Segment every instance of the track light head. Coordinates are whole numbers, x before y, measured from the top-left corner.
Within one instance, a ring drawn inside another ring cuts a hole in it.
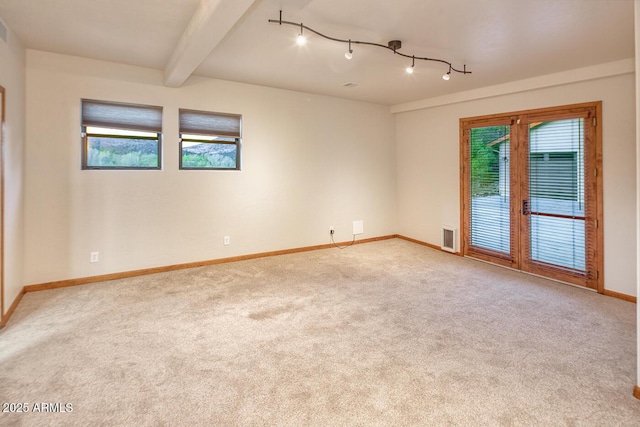
[[[296,40],[296,44],[300,46],[304,46],[306,44],[307,40],[303,33],[304,27],[302,23],[300,25],[300,32],[297,37]]]
[[[408,67],[405,69],[408,74],[412,74],[414,73],[415,61],[415,56],[412,56],[412,65]]]
[[[351,60],[353,56],[353,49],[351,47],[351,41],[349,38],[349,43],[348,41],[349,47],[348,52],[345,53],[345,58]]]
[[[450,80],[452,68],[450,64],[448,72],[446,73],[442,76],[443,80],[448,81]]]

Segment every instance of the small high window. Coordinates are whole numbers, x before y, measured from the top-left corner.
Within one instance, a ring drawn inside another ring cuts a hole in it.
[[[241,115],[180,109],[179,113],[180,131],[180,169],[240,170],[241,119]]]
[[[161,159],[162,107],[89,100],[83,99],[82,104],[82,169],[161,169]]]

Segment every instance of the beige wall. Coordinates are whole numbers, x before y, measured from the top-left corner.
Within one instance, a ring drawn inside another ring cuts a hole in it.
[[[605,283],[605,289],[636,296],[636,266],[635,219],[636,215],[635,168],[635,88],[633,72],[620,75],[530,90],[531,82],[527,82],[527,90],[490,97],[485,89],[482,94],[483,98],[403,112],[396,114],[398,233],[434,244],[440,245],[440,230],[442,225],[450,225],[460,229],[459,182],[459,118],[601,100],[603,101],[603,162],[604,184]],[[518,84],[509,84],[513,91],[517,91]]]
[[[5,269],[4,273],[5,281],[5,314],[23,287],[23,259],[24,221],[24,139],[25,117],[24,111],[25,93],[25,51],[19,39],[9,29],[6,43],[0,38],[0,85],[5,88],[6,100],[6,120],[4,132],[4,138],[5,150],[4,154],[5,200],[4,216],[5,228]]]
[[[27,170],[25,284],[30,284],[288,248],[327,243],[327,227],[336,226],[338,240],[349,240],[352,220],[364,219],[365,238],[397,233],[438,245],[441,225],[459,226],[459,119],[463,117],[598,100],[603,100],[605,255],[605,289],[635,296],[635,158],[634,74],[628,73],[535,89],[529,81],[517,92],[518,84],[510,84],[510,93],[490,96],[490,89],[483,89],[482,97],[391,114],[386,107],[327,97],[202,78],[192,78],[181,89],[163,88],[159,71],[34,51],[27,51]],[[82,97],[164,105],[164,167],[162,171],[80,171],[79,101]],[[177,171],[177,109],[182,107],[244,114],[243,172]],[[89,264],[89,252],[100,251],[100,263]],[[232,238],[229,247],[221,244],[225,234]]]
[[[352,220],[364,220],[364,238],[393,234],[396,228],[394,119],[387,107],[315,95],[202,78],[191,78],[181,89],[162,87],[162,72],[146,69],[29,50],[27,54],[27,170],[25,283],[30,284],[269,251],[329,243],[329,226],[335,226],[337,241],[351,240]],[[164,165],[162,171],[80,171],[80,101],[81,97],[164,106]],[[243,114],[243,171],[178,171],[178,107]],[[91,251],[100,251],[100,263],[88,263]],[[230,236],[231,244],[223,247],[223,236]]]

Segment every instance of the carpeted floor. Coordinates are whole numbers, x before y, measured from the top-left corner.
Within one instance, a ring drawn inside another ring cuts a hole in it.
[[[0,402],[72,404],[72,413],[0,414],[0,425],[58,425],[383,426],[463,425],[510,426],[640,426],[640,401],[631,396],[636,377],[635,304],[436,251],[398,239],[353,246],[345,250],[331,249],[212,266],[90,285],[27,294],[6,327],[0,333]]]

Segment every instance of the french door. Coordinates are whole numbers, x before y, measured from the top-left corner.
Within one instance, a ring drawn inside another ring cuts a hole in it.
[[[603,292],[601,134],[599,125],[601,110],[601,102],[592,103],[465,119],[461,119],[461,202],[463,231],[462,238],[462,254],[539,275],[590,288]]]

